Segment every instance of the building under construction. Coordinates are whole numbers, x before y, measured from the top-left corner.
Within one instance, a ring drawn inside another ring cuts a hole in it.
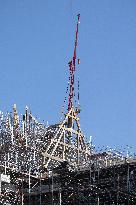
[[[116,151],[111,150],[96,152],[92,145],[91,141],[87,142],[80,126],[79,80],[75,75],[77,69],[81,61],[77,57],[78,34],[80,19],[80,14],[77,18],[75,41],[73,57],[69,63],[69,81],[64,102],[67,106],[66,112],[63,105],[63,118],[57,124],[48,126],[41,123],[35,118],[27,107],[26,107],[24,115],[19,116],[17,110],[16,105],[13,106],[13,112],[5,114],[0,113],[0,205],[86,205],[136,205],[136,158],[127,156],[127,157]]]

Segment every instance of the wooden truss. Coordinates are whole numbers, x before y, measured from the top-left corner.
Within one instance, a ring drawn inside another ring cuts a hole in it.
[[[48,169],[53,168],[58,165],[62,162],[66,161],[75,167],[85,164],[90,158],[91,154],[90,148],[89,144],[85,142],[85,137],[82,132],[80,126],[79,118],[77,109],[71,108],[69,112],[64,115],[64,120],[57,124],[46,127],[41,123],[38,122],[32,115],[28,108],[26,106],[25,114],[20,119],[15,104],[13,110],[13,117],[9,114],[4,118],[0,116],[0,154],[1,157],[0,161],[0,165],[16,170],[20,170],[25,172],[29,172],[30,170],[34,173],[38,173],[38,170],[42,169],[44,170]]]
[[[83,164],[87,161],[91,154],[88,144],[85,141],[85,137],[82,132],[80,126],[79,118],[78,116],[78,112],[72,107],[68,113],[65,116],[64,120],[59,124],[53,125],[54,126],[49,126],[46,132],[45,138],[43,141],[45,145],[46,146],[43,145],[44,150],[42,154],[44,158],[44,166],[47,168],[51,166],[54,162],[54,161],[59,162],[67,161],[71,164],[75,166],[77,166]]]

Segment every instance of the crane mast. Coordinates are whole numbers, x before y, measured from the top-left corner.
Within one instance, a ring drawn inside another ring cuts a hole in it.
[[[80,14],[78,14],[77,17],[78,17],[77,20],[76,30],[75,41],[74,50],[73,57],[69,63],[68,62],[69,66],[70,79],[69,90],[68,105],[68,110],[69,112],[73,105],[73,100],[75,93],[75,87],[74,89],[75,85],[74,87],[75,83],[75,78],[76,64],[76,60],[78,64],[80,63],[80,59],[77,60],[77,54],[78,38],[79,25],[80,21]],[[78,91],[79,89],[79,80],[78,82]],[[78,101],[79,99],[79,91],[78,93]]]

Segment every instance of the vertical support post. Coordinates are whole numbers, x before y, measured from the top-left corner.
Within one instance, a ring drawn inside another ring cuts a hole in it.
[[[13,125],[11,128],[11,138],[12,146],[14,144],[14,140],[13,135],[14,137],[13,132]]]
[[[24,199],[23,186],[23,173],[22,175],[22,192],[21,201],[21,205],[24,205]]]
[[[98,173],[98,184],[99,182],[99,161],[97,159],[97,163]],[[99,192],[100,192],[98,188],[98,205],[100,204]]]
[[[8,154],[7,153],[8,156],[8,160],[7,165],[9,168],[9,151]]]
[[[5,154],[5,175],[6,173],[6,152]]]
[[[119,202],[118,198],[119,200],[119,173],[118,175],[118,182],[117,193],[117,205],[119,204],[118,201]]]
[[[128,163],[127,176],[127,189],[128,193],[130,190],[130,180],[129,177],[130,179],[129,174],[129,165]]]
[[[90,161],[90,185],[92,185],[92,166]]]
[[[16,168],[18,168],[18,160],[17,162],[18,158],[17,160],[18,156],[18,153],[16,151],[15,155],[15,159],[16,163],[15,161],[16,165]]]
[[[35,153],[36,151],[34,149],[34,157],[33,155],[34,159],[34,163],[35,161]]]
[[[97,201],[97,205],[101,204],[100,203],[100,200],[98,195]]]
[[[28,145],[27,133],[26,131],[25,135],[26,141],[26,149]]]
[[[48,188],[49,198],[49,204],[51,204],[51,193],[50,195],[51,189],[50,176],[50,171],[48,169],[48,177],[49,181],[48,186],[49,190]]]
[[[77,165],[79,165],[79,132],[77,135]]]
[[[31,188],[30,183],[31,183],[30,174],[31,169],[29,167],[29,205],[31,205],[31,194],[30,196],[31,192]]]
[[[61,189],[59,189],[59,205],[62,205],[62,201],[61,196],[62,198],[61,193]]]
[[[127,199],[128,203],[127,201],[128,205],[129,205],[129,199],[130,185],[130,176],[129,172],[130,172],[129,164],[128,163],[127,176],[127,188],[128,194],[127,195]]]
[[[65,160],[65,148],[66,150],[65,143],[65,131],[64,129],[63,138],[63,143],[64,143],[63,147],[63,151],[62,156],[63,154],[62,158],[63,156],[63,160]]]
[[[52,196],[52,205],[53,205],[54,201],[54,195],[53,190],[54,192],[53,188],[54,190],[53,183],[54,183],[53,180],[53,169],[52,171],[52,190],[51,188]]]
[[[1,194],[1,187],[2,189],[1,184],[1,169],[0,172],[0,196]]]
[[[41,199],[42,189],[41,185],[42,187],[41,180],[41,172],[39,173],[40,175],[40,205],[41,205],[42,200]]]

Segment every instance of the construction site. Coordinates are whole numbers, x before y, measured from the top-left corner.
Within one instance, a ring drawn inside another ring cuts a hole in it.
[[[80,14],[78,14],[77,19],[75,35],[75,40],[73,56],[68,64],[69,72],[69,79],[66,91],[66,96],[64,100],[66,107],[62,106],[62,119],[57,123],[53,125],[45,125],[37,120],[27,106],[23,115],[19,116],[18,113],[16,104],[14,104],[12,112],[4,114],[2,111],[0,114],[0,205],[136,205],[136,157],[125,156],[115,150],[109,149],[100,152],[96,151],[91,141],[87,140],[81,128],[80,121],[80,105],[79,100],[80,94],[79,89],[79,79],[75,73],[80,65],[80,60],[77,56],[78,37],[80,21]]]

